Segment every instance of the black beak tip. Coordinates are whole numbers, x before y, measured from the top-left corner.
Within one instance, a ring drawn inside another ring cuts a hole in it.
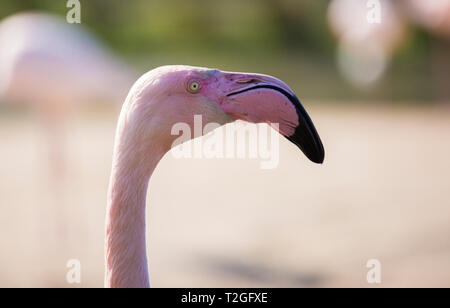
[[[323,149],[322,150],[318,149],[312,150],[311,149],[307,150],[304,149],[300,147],[300,148],[307,158],[314,163],[319,164],[323,164],[325,156]]]
[[[311,136],[306,136],[302,134],[298,134],[298,132],[294,135],[286,138],[293,143],[298,146],[308,159],[317,164],[323,164],[325,156],[325,151],[319,136],[317,135],[311,138]]]
[[[310,148],[308,151],[303,151],[306,153],[310,153],[306,156],[313,162],[319,164],[323,164],[325,156],[325,153],[324,148],[320,139],[317,134],[316,145],[317,146],[313,149]]]
[[[313,162],[317,164],[323,164],[325,156],[325,155],[324,151],[316,153],[314,156],[309,157],[309,159]]]
[[[295,95],[290,97],[291,102],[293,103],[296,108],[299,120],[299,123],[295,130],[295,133],[291,136],[288,137],[288,139],[299,147],[308,159],[317,164],[323,164],[325,156],[325,151],[320,137],[311,119],[297,97]]]

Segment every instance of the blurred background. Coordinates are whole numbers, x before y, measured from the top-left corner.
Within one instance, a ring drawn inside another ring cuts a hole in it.
[[[165,64],[181,64],[269,74],[286,82],[297,94],[316,125],[327,152],[324,166],[314,166],[288,141],[282,139],[279,168],[268,171],[260,170],[257,160],[222,160],[176,159],[167,154],[151,178],[148,199],[148,248],[152,284],[156,287],[373,287],[366,281],[368,259],[379,259],[382,266],[382,284],[374,286],[398,287],[419,286],[450,286],[450,143],[450,0],[379,0],[317,0],[313,1],[283,0],[214,1],[208,0],[130,1],[81,0],[81,24],[66,23],[67,1],[39,0],[1,0],[0,13],[0,287],[101,287],[103,283],[103,242],[106,199],[115,126],[120,108],[130,87],[140,74]],[[67,263],[71,258],[80,260],[82,268],[81,284],[66,283]]]

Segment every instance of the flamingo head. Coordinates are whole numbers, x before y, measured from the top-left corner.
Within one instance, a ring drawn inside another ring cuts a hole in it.
[[[287,85],[278,79],[267,75],[244,73],[224,72],[219,70],[186,66],[164,66],[153,70],[143,76],[134,86],[129,95],[140,98],[142,102],[151,102],[150,97],[157,97],[157,107],[153,107],[151,112],[155,118],[155,113],[162,112],[170,113],[156,118],[172,118],[171,123],[182,121],[192,125],[193,115],[199,114],[205,117],[207,122],[214,122],[222,124],[238,119],[254,123],[278,124],[278,132],[298,146],[311,161],[317,163],[322,163],[324,159],[324,149],[320,138],[311,119],[295,94]]]

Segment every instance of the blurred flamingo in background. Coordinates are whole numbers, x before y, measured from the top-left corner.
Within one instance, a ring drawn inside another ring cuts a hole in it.
[[[76,25],[70,25],[62,18],[52,15],[41,13],[20,13],[4,19],[0,24],[0,99],[7,102],[23,103],[28,105],[40,115],[48,129],[51,138],[51,146],[52,164],[56,173],[60,173],[62,166],[61,142],[60,137],[62,126],[69,114],[79,105],[105,102],[118,104],[126,95],[128,89],[135,77],[128,67],[114,56],[85,30]]]
[[[341,72],[348,81],[357,87],[364,88],[371,86],[382,77],[387,68],[393,53],[401,44],[405,38],[406,30],[406,24],[396,5],[388,0],[371,1],[376,5],[379,4],[379,7],[370,6],[370,1],[352,0],[332,0],[329,5],[328,12],[328,21],[332,32],[338,40],[338,64]],[[379,9],[379,21],[369,19],[371,10]]]
[[[432,69],[434,73],[434,82],[437,92],[437,97],[441,100],[450,101],[450,89],[446,82],[450,77],[450,61],[448,55],[450,51],[450,0],[435,0],[431,1],[415,0],[392,1],[388,0],[365,1],[355,0],[332,0],[329,5],[328,12],[328,20],[331,30],[338,40],[337,62],[340,70],[344,77],[353,85],[360,88],[367,88],[372,86],[383,76],[387,69],[394,53],[406,39],[408,18],[438,38],[432,52]],[[380,11],[380,22],[371,22],[368,17],[375,4]]]
[[[91,105],[95,103],[105,102],[118,105],[126,96],[127,91],[135,78],[135,74],[121,61],[110,52],[89,33],[78,25],[68,24],[63,18],[43,13],[20,13],[6,18],[0,22],[0,101],[17,104],[22,103],[31,108],[39,117],[46,129],[49,145],[50,165],[54,181],[52,185],[57,211],[62,211],[61,200],[57,199],[62,195],[65,166],[66,167],[63,143],[64,139],[64,127],[68,117],[75,109],[83,104]],[[59,217],[57,220],[63,227],[67,219]]]
[[[255,123],[279,123],[279,132],[299,147],[310,160],[316,163],[322,163],[324,159],[324,149],[320,138],[309,116],[291,89],[282,81],[266,75],[222,72],[217,70],[184,66],[164,66],[151,71],[141,77],[132,88],[122,108],[117,127],[108,198],[106,225],[106,265],[105,286],[110,287],[150,287],[146,254],[145,203],[149,179],[159,161],[171,147],[177,137],[171,134],[172,126],[178,122],[186,123],[193,129],[194,115],[202,115],[204,125],[211,122],[223,125],[237,119]]]
[[[435,34],[447,37],[450,37],[450,0],[435,0],[431,1],[413,0],[404,0],[404,3],[411,17],[417,22]]]
[[[419,25],[436,37],[432,47],[432,63],[433,79],[437,94],[437,99],[450,103],[450,88],[447,83],[450,78],[450,0],[435,0],[431,1],[413,0],[403,0],[406,13]]]

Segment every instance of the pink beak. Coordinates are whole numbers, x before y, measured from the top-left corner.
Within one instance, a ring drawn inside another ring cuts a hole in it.
[[[325,154],[323,145],[314,125],[308,114],[292,90],[284,83],[278,79],[267,75],[224,72],[216,71],[212,78],[210,90],[215,89],[215,91],[208,91],[211,98],[218,102],[223,111],[230,115],[233,119],[239,119],[255,123],[259,123],[263,122],[271,124],[278,124],[280,133],[299,147],[310,160],[316,163],[323,163]],[[221,94],[217,93],[219,88]]]

